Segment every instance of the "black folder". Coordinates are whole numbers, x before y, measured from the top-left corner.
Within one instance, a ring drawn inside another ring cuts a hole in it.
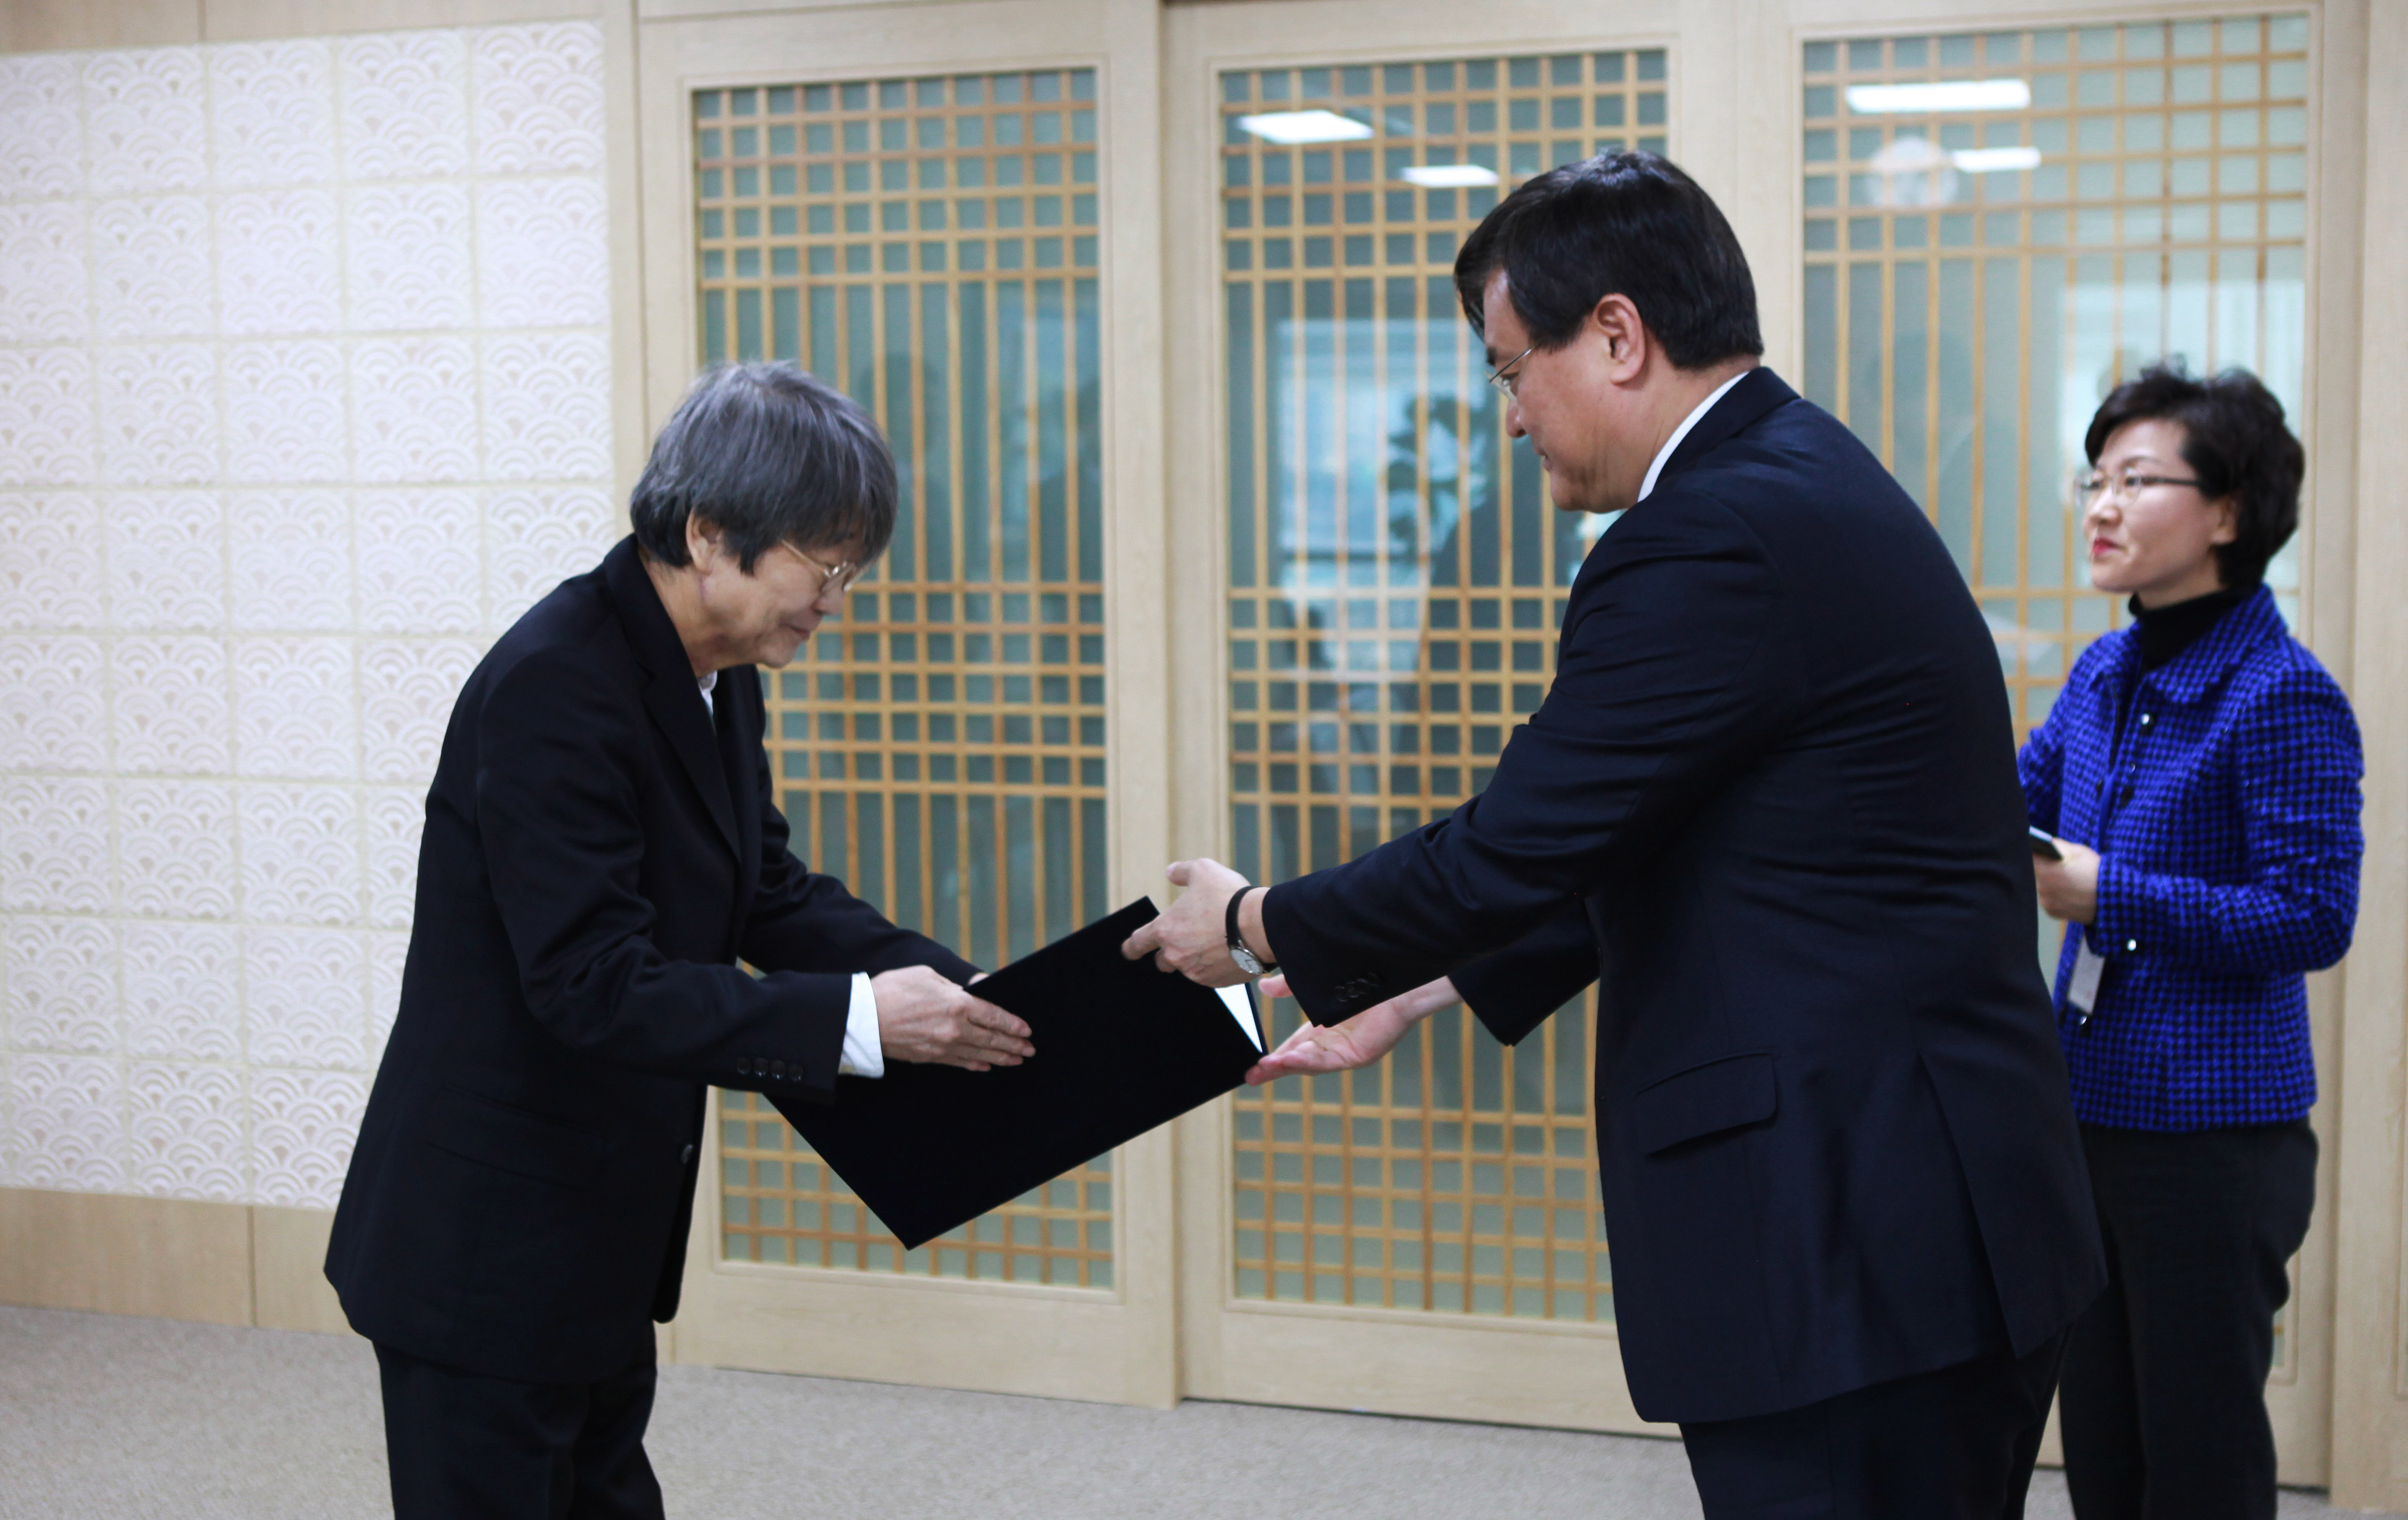
[[[781,1113],[909,1250],[940,1235],[1237,1086],[1263,1051],[1258,1018],[1244,988],[1231,997],[1120,954],[1125,938],[1159,913],[1150,898],[1140,899],[978,982],[976,994],[1028,1024],[1036,1054],[1022,1064],[980,1073],[940,1065],[890,1062],[882,1079],[839,1078],[836,1102],[779,1104]]]

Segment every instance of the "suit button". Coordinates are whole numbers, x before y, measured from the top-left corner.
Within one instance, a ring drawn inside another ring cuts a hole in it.
[[[681,1156],[681,1165],[691,1165],[695,1159],[696,1153],[696,1147],[689,1141],[682,1149]]]
[[[2137,952],[2138,948],[2138,943],[2137,939],[2128,939],[2125,947],[2128,952]]]
[[[787,1070],[785,1062],[781,1061],[773,1061],[770,1065],[770,1073],[774,1080],[781,1081],[785,1079]]]

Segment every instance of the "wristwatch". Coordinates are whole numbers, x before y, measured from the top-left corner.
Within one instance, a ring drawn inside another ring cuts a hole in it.
[[[1256,956],[1244,943],[1240,926],[1240,910],[1243,897],[1255,888],[1244,887],[1231,896],[1227,907],[1226,927],[1227,941],[1232,957],[1241,971],[1250,976],[1259,976],[1276,972],[1279,968],[1277,962],[1267,962]]]

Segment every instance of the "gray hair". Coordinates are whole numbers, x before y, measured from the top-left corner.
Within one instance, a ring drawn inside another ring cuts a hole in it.
[[[685,537],[690,517],[717,527],[748,575],[764,553],[781,542],[807,549],[846,545],[865,563],[883,552],[895,529],[898,493],[896,465],[874,422],[857,403],[791,363],[752,363],[715,366],[700,375],[657,438],[629,503],[634,534],[648,555],[671,566],[689,564]]]

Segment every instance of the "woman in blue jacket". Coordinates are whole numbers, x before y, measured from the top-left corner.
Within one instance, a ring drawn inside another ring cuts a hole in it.
[[[2287,1263],[2304,1237],[2313,1202],[2317,1142],[2305,1119],[2316,1097],[2304,974],[2337,963],[2353,934],[2360,856],[2360,740],[2345,695],[2284,625],[2262,571],[2296,527],[2303,455],[2277,400],[2252,376],[2233,370],[2205,381],[2159,366],[2111,393],[2087,429],[2083,525],[2093,586],[2129,596],[2133,624],[2097,639],[2077,661],[2056,705],[2018,756],[2032,825],[2057,838],[2060,860],[2035,856],[2042,906],[2070,925],[2055,984],[2060,1029],[2110,1265],[2110,1286],[2069,1338],[2060,1395],[2068,1483],[2081,1520],[2273,1516],[2276,1458],[2263,1398],[2276,1313],[2288,1297]]]

